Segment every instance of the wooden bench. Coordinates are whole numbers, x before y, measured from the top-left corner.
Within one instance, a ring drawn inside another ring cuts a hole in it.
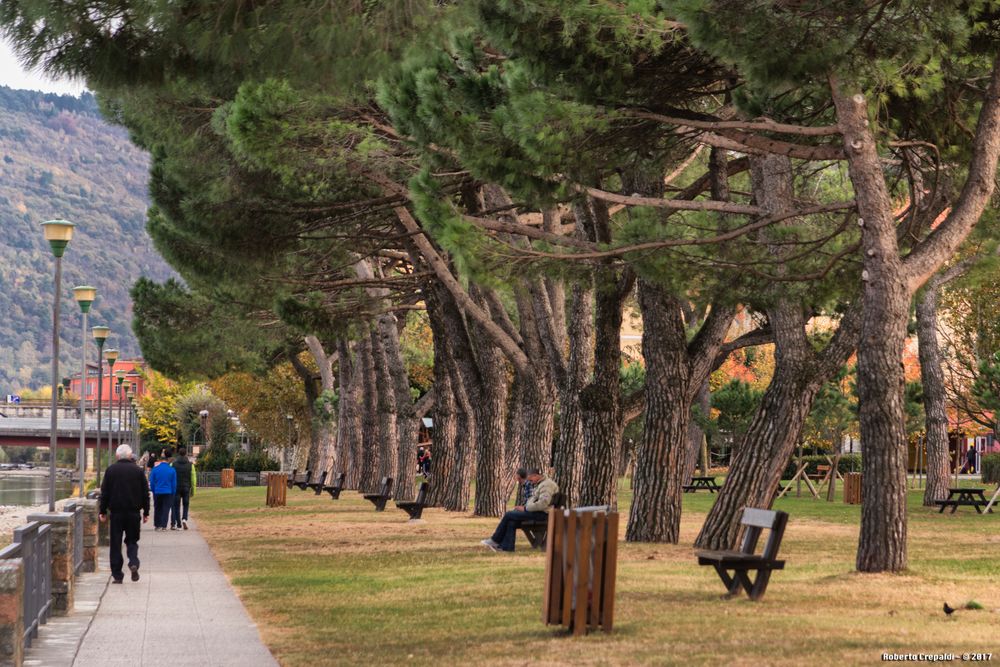
[[[758,600],[764,595],[772,570],[784,569],[784,561],[776,559],[788,518],[786,512],[751,508],[745,508],[740,523],[746,528],[740,551],[697,551],[698,564],[703,566],[710,565],[714,567],[727,589],[729,598],[738,595],[741,587],[745,589],[751,600]],[[754,552],[763,529],[769,529],[770,533],[762,554],[756,556]],[[756,581],[751,581],[749,571],[757,571]]]
[[[426,505],[426,497],[430,483],[425,481],[420,485],[416,499],[413,501],[396,502],[396,507],[408,513],[411,521],[413,521],[421,519],[423,509]]]
[[[518,527],[520,528],[529,542],[532,548],[537,549],[545,549],[548,526],[548,518],[535,521],[529,521],[520,523]],[[550,508],[562,509],[564,506],[564,496],[561,492],[557,492],[553,497]]]
[[[290,475],[288,476],[286,484],[288,489],[292,488],[295,482],[296,475],[297,473],[297,469],[293,469]]]
[[[311,470],[307,469],[303,476],[297,480],[293,480],[293,485],[304,491],[309,487],[308,481],[311,475]]]
[[[364,499],[371,501],[375,506],[376,511],[384,511],[386,503],[391,496],[393,482],[393,478],[389,477],[384,477],[381,483],[379,492],[375,494],[368,494],[364,495]]]
[[[328,492],[333,500],[338,500],[346,478],[346,473],[341,472],[337,477],[333,485],[325,485],[322,490]]]
[[[312,482],[307,485],[308,487],[313,489],[316,495],[320,495],[322,492],[324,487],[324,483],[328,473],[326,470],[322,471],[318,481]]]

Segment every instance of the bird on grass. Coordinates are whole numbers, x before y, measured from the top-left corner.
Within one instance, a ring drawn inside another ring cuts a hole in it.
[[[943,606],[943,610],[945,614],[950,616],[952,614],[957,610],[949,606],[947,602],[945,602]]]

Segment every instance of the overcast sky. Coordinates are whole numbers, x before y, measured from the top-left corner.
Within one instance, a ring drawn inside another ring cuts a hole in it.
[[[64,80],[52,80],[37,72],[28,72],[23,69],[9,46],[4,40],[0,40],[0,84],[13,88],[22,89],[40,90],[45,92],[64,93],[77,95],[84,90],[84,85],[80,82]]]

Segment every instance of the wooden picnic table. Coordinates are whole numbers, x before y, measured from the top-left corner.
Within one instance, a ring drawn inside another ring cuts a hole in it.
[[[723,488],[715,481],[715,476],[693,476],[691,479],[691,484],[682,486],[685,493],[693,493],[701,489],[707,490],[711,493],[715,493]]]
[[[984,506],[988,512],[992,513],[992,508],[988,506],[988,502],[985,496],[985,489],[981,488],[949,488],[949,496],[947,500],[939,500],[935,502],[940,506],[939,513],[942,513],[946,507],[951,507],[951,513],[954,514],[959,506],[973,506],[978,513],[982,514]]]

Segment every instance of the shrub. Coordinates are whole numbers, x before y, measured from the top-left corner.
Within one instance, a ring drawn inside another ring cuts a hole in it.
[[[263,451],[258,451],[242,452],[236,454],[232,462],[232,468],[237,472],[260,472],[266,470],[276,470],[280,469],[280,463],[272,459]]]
[[[862,472],[862,462],[860,453],[842,455],[838,463],[838,470],[841,474],[845,474],[849,472]],[[822,465],[829,465],[825,456],[819,455],[814,456],[803,456],[802,460],[807,463],[807,473],[812,474],[817,473],[817,466]],[[782,475],[782,479],[789,479],[794,475],[797,468],[797,459],[793,456],[787,465]]]
[[[218,471],[223,469],[232,467],[233,458],[225,447],[210,447],[207,451],[201,454],[198,458],[196,466],[198,470],[203,472],[210,471]]]
[[[982,482],[988,484],[995,483],[1000,484],[1000,453],[992,453],[990,454],[984,454],[981,458],[981,470]]]

